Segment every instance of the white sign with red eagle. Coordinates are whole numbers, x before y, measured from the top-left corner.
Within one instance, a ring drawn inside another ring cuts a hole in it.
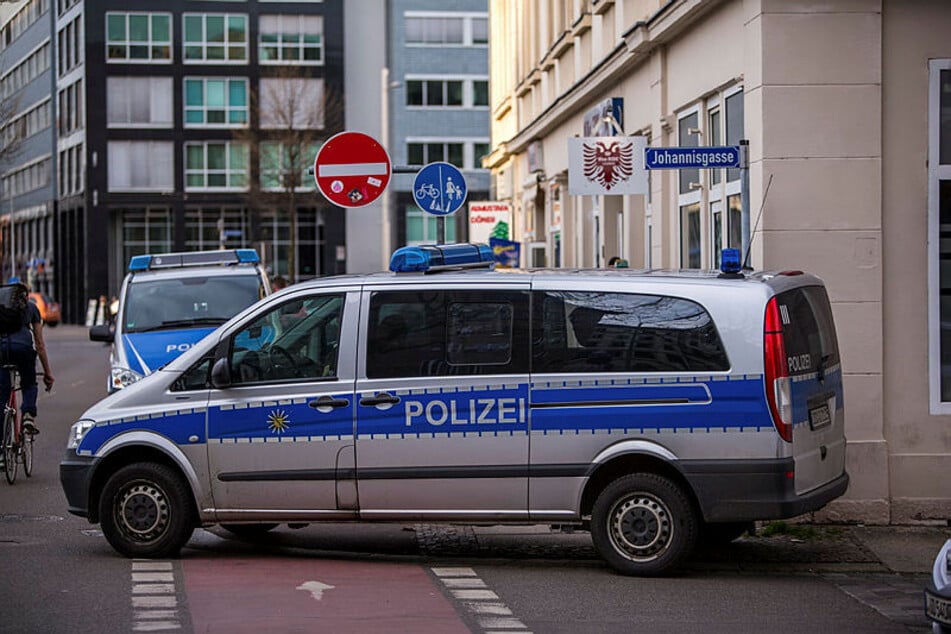
[[[568,139],[569,195],[613,195],[648,194],[648,178],[644,163],[647,144],[645,136],[625,137],[602,137],[574,137]]]

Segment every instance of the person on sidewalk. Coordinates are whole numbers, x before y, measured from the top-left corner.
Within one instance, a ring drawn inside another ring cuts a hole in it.
[[[36,361],[39,357],[43,370],[43,380],[47,391],[51,390],[54,380],[43,336],[43,324],[38,308],[34,302],[28,301],[22,316],[21,327],[13,333],[0,337],[0,359],[3,363],[15,365],[20,376],[22,395],[21,409],[24,431],[33,435],[39,431],[35,423],[37,412],[37,401],[38,391],[36,379]],[[0,370],[0,394],[7,395],[11,388],[11,372],[3,366]]]

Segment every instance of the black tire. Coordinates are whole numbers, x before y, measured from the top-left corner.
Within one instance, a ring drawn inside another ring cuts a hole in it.
[[[246,539],[255,539],[263,537],[265,534],[279,526],[277,523],[267,523],[263,524],[221,524],[223,528],[239,538]]]
[[[744,521],[740,522],[726,522],[704,523],[700,531],[699,542],[705,546],[722,546],[732,542],[747,532],[754,530],[754,523],[751,521]]]
[[[4,471],[7,482],[12,485],[15,482],[17,470],[17,450],[15,440],[15,414],[7,410],[3,418],[2,442],[3,446]]]
[[[656,576],[672,573],[689,557],[696,543],[699,522],[692,504],[680,486],[665,477],[651,473],[635,473],[618,478],[606,487],[598,497],[592,509],[591,532],[593,543],[602,558],[613,568],[622,574],[640,576]]]
[[[100,524],[106,539],[115,550],[128,557],[160,558],[175,557],[190,538],[196,524],[194,505],[188,485],[178,473],[167,466],[155,463],[130,464],[115,472],[106,482],[100,500]]]
[[[23,442],[22,448],[23,454],[24,473],[28,478],[32,476],[33,468],[33,447],[34,439],[33,435],[24,433],[22,438]]]

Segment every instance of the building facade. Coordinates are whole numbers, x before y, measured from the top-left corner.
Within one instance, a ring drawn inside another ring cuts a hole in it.
[[[951,461],[951,310],[946,231],[951,208],[951,6],[939,0],[851,0],[827,4],[800,0],[490,0],[492,152],[484,164],[491,169],[495,196],[514,204],[514,238],[529,246],[530,264],[597,267],[614,254],[628,259],[633,267],[714,268],[724,247],[750,248],[752,266],[757,270],[803,268],[820,275],[827,283],[837,322],[846,384],[848,467],[853,479],[848,494],[822,511],[819,517],[879,523],[945,521],[951,517],[951,491],[946,484]],[[648,195],[578,196],[568,193],[567,138],[600,134],[606,104],[620,105],[619,121],[624,134],[644,136],[650,146],[721,146],[749,140],[751,245],[743,245],[740,170],[651,170]]]
[[[387,78],[384,87],[389,106],[387,132],[391,158],[396,168],[389,193],[390,243],[396,245],[466,241],[468,228],[467,205],[444,220],[445,236],[441,235],[437,217],[420,210],[412,196],[416,172],[430,162],[447,162],[460,169],[466,181],[467,201],[488,200],[490,175],[481,163],[489,148],[488,17],[487,0],[392,0],[388,5],[388,43]]]
[[[29,283],[34,290],[56,296],[58,290],[55,279],[56,267],[55,249],[56,183],[55,118],[53,56],[51,0],[24,0],[0,5],[0,108],[4,113],[0,125],[0,215],[0,274],[4,280],[14,276]]]
[[[180,0],[174,2],[51,0],[46,5],[46,47],[42,52],[45,67],[24,56],[27,34],[13,34],[6,50],[19,66],[48,68],[55,84],[42,87],[53,104],[55,147],[46,165],[47,190],[34,186],[29,192],[54,208],[51,232],[31,231],[16,247],[19,261],[48,254],[49,291],[62,302],[66,321],[82,322],[89,299],[116,293],[130,256],[140,253],[242,247],[257,248],[271,272],[297,280],[344,271],[345,214],[317,194],[311,170],[320,141],[343,128],[345,102],[343,92],[343,2],[312,0],[276,3],[265,0],[208,3]],[[14,222],[34,218],[26,194],[20,194],[14,179]],[[16,69],[3,72],[18,78]]]

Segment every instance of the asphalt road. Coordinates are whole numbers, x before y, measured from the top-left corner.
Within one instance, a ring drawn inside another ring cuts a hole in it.
[[[46,331],[57,385],[41,397],[34,477],[27,479],[21,474],[13,487],[0,481],[0,626],[1,632],[319,632],[635,632],[929,632],[920,611],[921,577],[884,574],[857,550],[851,562],[837,568],[787,560],[784,552],[752,540],[716,553],[701,554],[681,576],[662,579],[624,578],[609,571],[594,554],[587,533],[566,534],[533,529],[412,525],[314,525],[297,530],[281,527],[257,542],[239,540],[219,528],[197,531],[179,559],[157,562],[128,560],[115,554],[92,524],[67,514],[57,472],[69,427],[87,406],[104,396],[108,348],[88,341],[84,328],[64,326]]]

